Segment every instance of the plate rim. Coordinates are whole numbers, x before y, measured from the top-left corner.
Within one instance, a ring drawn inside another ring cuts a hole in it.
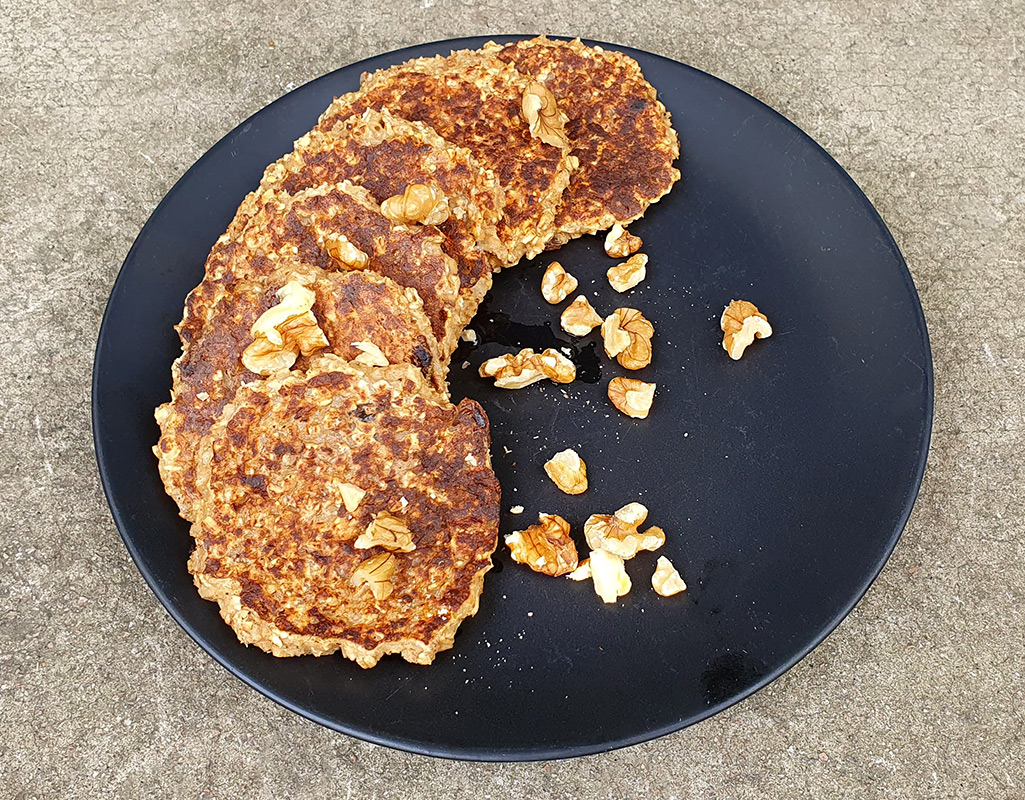
[[[191,175],[251,124],[256,117],[291,95],[373,59],[392,55],[395,64],[408,59],[399,57],[411,51],[457,49],[480,46],[489,41],[504,43],[532,38],[539,34],[507,34],[487,36],[467,36],[419,43],[378,53],[342,66],[310,80],[261,107],[221,137],[187,168],[151,211],[124,258],[109,292],[94,348],[90,397],[91,430],[100,483],[115,526],[139,573],[167,613],[198,646],[237,679],[279,705],[317,724],[363,741],[414,754],[446,759],[494,763],[557,760],[605,753],[659,739],[699,723],[752,696],[785,674],[831,636],[861,601],[886,566],[907,525],[921,489],[931,446],[935,399],[934,368],[930,338],[921,298],[901,249],[873,203],[849,173],[821,144],[786,116],[748,92],[708,72],[660,54],[623,45],[582,38],[583,44],[664,61],[715,82],[725,94],[736,94],[778,117],[805,141],[822,154],[837,176],[863,201],[871,219],[898,260],[902,282],[910,295],[921,346],[927,359],[920,365],[924,379],[925,405],[918,456],[896,525],[877,562],[846,605],[804,646],[789,659],[740,692],[685,719],[603,743],[545,748],[486,748],[440,747],[409,738],[376,735],[341,723],[293,703],[251,678],[206,644],[141,561],[141,555],[127,532],[127,524],[113,496],[97,420],[100,358],[113,302],[123,284],[123,276],[152,221]],[[548,39],[568,41],[574,37],[548,35]]]

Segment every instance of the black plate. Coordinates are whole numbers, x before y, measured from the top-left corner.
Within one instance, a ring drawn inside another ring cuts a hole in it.
[[[852,180],[815,142],[770,108],[722,81],[671,60],[626,48],[658,90],[681,136],[683,181],[633,229],[651,258],[647,283],[627,296],[612,292],[603,274],[611,263],[595,236],[573,242],[555,254],[602,313],[624,304],[642,309],[656,328],[655,361],[638,376],[658,383],[654,409],[646,422],[627,419],[609,407],[604,387],[622,369],[596,354],[597,332],[574,349],[584,379],[566,387],[536,385],[521,391],[498,391],[474,376],[480,360],[515,347],[570,343],[539,293],[539,278],[552,253],[502,274],[474,324],[484,344],[456,352],[451,375],[453,395],[477,397],[492,419],[494,466],[504,488],[502,533],[533,522],[538,511],[564,514],[579,532],[585,517],[640,499],[667,534],[665,550],[691,587],[683,597],[656,597],[649,584],[655,554],[645,554],[627,565],[635,587],[617,606],[603,606],[588,584],[545,578],[511,563],[503,547],[487,583],[478,615],[464,623],[453,649],[425,669],[390,658],[367,672],[340,657],[279,659],[239,644],[212,604],[200,599],[184,566],[192,544],[185,524],[162,489],[150,449],[159,434],[151,410],[169,396],[169,365],[180,349],[174,331],[185,295],[201,278],[205,256],[267,164],[286,152],[337,94],[357,88],[359,74],[411,58],[485,43],[481,38],[410,47],[346,67],[299,88],[260,111],[210,149],[168,193],[139,235],[114,285],[100,333],[94,369],[93,416],[100,475],[119,531],[144,577],[171,614],[202,647],[242,680],[290,709],[347,734],[410,751],[469,759],[512,760],[577,756],[644,741],[700,721],[764,686],[802,658],[845,617],[882,568],[908,518],[924,471],[932,418],[932,366],[924,318],[910,275],[884,223]],[[776,333],[733,363],[720,348],[719,314],[731,298],[748,298],[767,313]],[[588,461],[592,488],[579,498],[562,495],[545,479],[540,465],[553,453],[571,445]],[[521,517],[507,513],[517,503],[527,508]]]

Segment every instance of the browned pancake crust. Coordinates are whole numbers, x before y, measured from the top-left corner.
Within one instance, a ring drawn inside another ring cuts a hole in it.
[[[459,622],[476,611],[484,577],[497,542],[500,490],[490,466],[488,422],[478,404],[468,399],[453,407],[434,394],[410,366],[359,369],[331,356],[317,360],[305,378],[295,375],[242,386],[203,445],[198,482],[203,493],[202,513],[191,529],[197,545],[189,564],[202,596],[219,603],[222,615],[242,640],[279,656],[340,652],[367,668],[383,655],[394,652],[415,663],[429,664],[437,652],[450,647]],[[401,517],[410,528],[416,550],[398,554],[391,597],[378,601],[366,586],[352,589],[348,580],[358,565],[382,549],[356,550],[353,543],[379,511]],[[338,486],[349,482],[367,491],[358,508],[351,514],[344,507]]]
[[[555,97],[561,110],[569,117],[567,131],[580,164],[564,194],[556,219],[558,230],[551,244],[557,246],[575,237],[606,229],[617,223],[625,224],[643,215],[649,204],[663,197],[681,176],[672,163],[679,157],[679,144],[670,116],[634,60],[621,53],[585,46],[578,40],[566,42],[540,37],[500,47],[491,45],[498,57],[515,65],[520,72],[543,83]]]
[[[568,148],[559,148],[532,137],[520,113],[521,98],[528,82],[514,67],[483,51],[458,51],[447,57],[421,58],[364,77],[360,91],[337,98],[319,120],[318,129],[328,131],[340,121],[369,109],[387,108],[397,117],[426,123],[448,142],[468,149],[483,166],[493,171],[505,191],[503,216],[498,225],[499,237],[508,250],[505,263],[510,264],[539,253],[555,233],[555,214],[569,179]]]
[[[196,455],[201,441],[241,385],[261,377],[243,367],[241,353],[254,341],[249,329],[262,313],[278,302],[275,292],[290,280],[297,278],[317,293],[313,311],[330,344],[329,351],[347,360],[361,355],[352,342],[374,342],[392,364],[411,363],[439,392],[446,392],[444,362],[417,294],[369,271],[327,272],[293,260],[278,261],[275,271],[255,277],[238,277],[228,274],[212,284],[211,307],[204,311],[205,326],[184,344],[182,354],[172,367],[172,400],[158,408],[155,415],[162,432],[155,451],[164,485],[186,519],[194,520],[198,497],[196,482]],[[295,368],[304,368],[306,359],[299,359]]]
[[[279,189],[293,194],[311,187],[348,180],[367,189],[378,203],[404,192],[408,185],[416,183],[438,186],[446,196],[451,212],[450,219],[438,226],[445,237],[443,249],[458,262],[461,287],[470,290],[482,280],[488,281],[497,263],[496,256],[505,252],[497,236],[496,225],[501,215],[503,193],[495,175],[480,166],[467,149],[451,145],[423,123],[402,120],[385,111],[368,110],[359,116],[340,121],[330,131],[314,130],[296,141],[294,150],[266,170],[261,185],[262,189]]]

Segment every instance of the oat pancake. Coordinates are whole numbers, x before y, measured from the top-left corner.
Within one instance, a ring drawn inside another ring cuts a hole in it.
[[[188,564],[203,598],[218,602],[223,616],[241,640],[279,656],[340,652],[367,668],[391,652],[418,664],[430,664],[436,653],[452,646],[455,631],[464,618],[476,612],[483,580],[497,542],[500,488],[490,467],[488,421],[478,403],[468,399],[454,407],[439,397],[412,367],[358,368],[332,356],[315,359],[308,373],[252,383],[242,387],[203,443],[200,460],[201,513],[192,529],[197,546]],[[356,540],[380,513],[396,517],[408,530],[415,550],[395,553],[388,595],[379,598],[368,585],[353,585],[354,571],[370,557],[390,558],[383,547],[356,548]],[[353,511],[346,510],[342,485],[356,486],[365,493]]]
[[[508,249],[506,265],[539,253],[555,233],[555,214],[569,179],[568,149],[547,144],[532,136],[520,112],[521,98],[529,82],[516,68],[489,53],[478,51],[457,51],[447,57],[421,58],[365,76],[360,90],[337,98],[322,116],[317,129],[328,130],[349,116],[362,114],[366,109],[388,108],[395,116],[428,124],[447,142],[469,149],[478,162],[495,173],[505,192],[503,215],[498,225],[499,238]]]
[[[253,277],[224,276],[212,286],[211,306],[203,312],[206,324],[183,344],[183,353],[172,365],[172,400],[155,410],[161,436],[155,450],[164,486],[186,519],[194,520],[198,493],[196,486],[196,453],[200,439],[206,434],[241,385],[261,377],[245,368],[240,358],[253,339],[250,329],[263,312],[278,302],[277,291],[290,280],[297,278],[317,294],[312,311],[329,343],[327,350],[350,361],[362,354],[352,342],[371,342],[377,345],[391,364],[413,364],[432,386],[445,393],[445,370],[439,348],[416,293],[370,271],[327,272],[293,259],[277,260],[278,270]],[[296,369],[305,367],[305,359],[299,358]]]
[[[460,334],[476,307],[459,295],[458,265],[442,250],[443,236],[434,226],[393,227],[367,190],[346,181],[293,193],[266,190],[250,201],[251,218],[237,239],[220,249],[231,254],[208,258],[204,284],[209,284],[228,274],[238,277],[258,276],[277,269],[277,260],[290,257],[331,272],[349,269],[331,252],[343,236],[368,256],[367,269],[392,279],[399,285],[416,290],[446,359],[455,348]],[[208,303],[209,290],[200,285],[186,303]],[[265,254],[265,258],[253,258],[253,253]],[[187,318],[194,314],[187,309]]]
[[[579,164],[563,197],[555,221],[558,230],[549,246],[558,246],[573,238],[603,230],[617,223],[625,224],[643,215],[648,206],[666,194],[681,175],[673,165],[679,154],[679,142],[666,108],[657,100],[655,89],[646,81],[637,62],[622,53],[584,46],[579,40],[567,41],[548,40],[544,36],[503,46],[491,45],[485,48],[548,88],[570,120],[566,128]]]
[[[262,189],[279,189],[294,194],[304,189],[347,180],[366,188],[378,203],[403,192],[411,184],[434,185],[444,193],[451,213],[448,220],[437,226],[445,236],[443,249],[458,262],[461,288],[475,292],[479,300],[490,287],[490,276],[497,262],[496,255],[504,257],[505,249],[497,238],[496,225],[501,215],[503,193],[495,175],[479,165],[468,149],[449,144],[424,123],[401,120],[387,112],[369,109],[361,115],[340,121],[330,131],[314,130],[296,141],[294,150],[266,170],[261,185]]]

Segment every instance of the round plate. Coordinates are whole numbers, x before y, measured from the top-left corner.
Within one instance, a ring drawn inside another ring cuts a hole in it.
[[[99,470],[115,521],[140,571],[169,612],[202,647],[239,678],[283,705],[331,728],[374,742],[423,753],[471,759],[520,760],[583,755],[651,739],[705,719],[772,681],[816,646],[850,611],[885,563],[909,516],[925,466],[932,418],[932,366],[924,319],[911,277],[885,225],[855,183],[816,143],[769,107],[714,77],[662,57],[616,46],[637,60],[672,115],[681,140],[683,181],[630,230],[641,236],[650,259],[647,281],[627,295],[611,291],[604,274],[611,262],[597,237],[586,237],[499,275],[474,324],[481,344],[456,351],[451,372],[453,400],[472,395],[491,416],[494,466],[503,487],[502,535],[535,522],[538,512],[559,513],[571,521],[580,546],[585,517],[640,500],[668,536],[664,550],[690,586],[686,594],[662,599],[649,586],[656,554],[645,553],[627,564],[634,589],[616,605],[603,605],[588,583],[549,578],[512,563],[501,546],[476,616],[464,622],[453,647],[426,668],[391,657],[367,671],[340,657],[279,659],[240,644],[210,602],[200,599],[185,566],[193,541],[160,482],[151,448],[159,436],[152,409],[169,397],[169,366],[181,348],[174,330],[187,292],[202,278],[205,256],[267,164],[291,148],[335,96],[357,88],[360,74],[412,58],[481,46],[486,39],[463,39],[408,48],[345,67],[287,94],[229,133],[193,166],[162,201],[136,240],[114,285],[101,329],[94,366],[93,419]],[[541,272],[554,256],[580,280],[580,289],[602,314],[624,305],[641,309],[655,326],[655,360],[641,373],[627,373],[601,354],[597,334],[572,342],[538,292]],[[571,346],[582,378],[568,387],[542,383],[519,391],[496,390],[475,375],[482,359],[521,347]],[[732,298],[751,300],[767,314],[775,332],[733,363],[720,346],[719,314]],[[659,384],[648,419],[627,419],[611,407],[604,391],[610,378],[625,373]],[[565,447],[575,447],[589,465],[590,490],[577,498],[563,495],[544,477],[542,462]]]

